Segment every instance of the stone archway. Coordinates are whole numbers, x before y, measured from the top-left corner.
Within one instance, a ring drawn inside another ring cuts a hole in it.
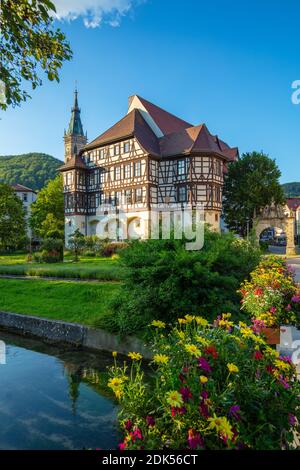
[[[295,243],[295,221],[293,212],[288,209],[287,206],[277,206],[274,204],[269,205],[271,206],[267,206],[253,219],[253,224],[256,234],[258,241],[262,232],[270,227],[277,227],[283,230],[286,234],[287,241],[286,248],[286,256],[297,254]]]

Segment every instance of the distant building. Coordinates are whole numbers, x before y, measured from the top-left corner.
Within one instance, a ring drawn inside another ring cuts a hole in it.
[[[87,138],[83,131],[76,90],[69,127],[64,136],[65,146],[65,164],[59,169],[63,173],[65,205],[65,224],[66,242],[71,233],[77,228],[86,235],[97,234],[102,220],[97,210],[100,205],[109,204],[116,208],[117,215],[121,200],[123,212],[125,207],[127,224],[135,221],[135,231],[142,239],[150,236],[150,210],[161,204],[177,203],[183,207],[188,204],[193,207],[200,203],[204,204],[206,222],[219,232],[222,207],[223,176],[228,162],[238,159],[238,149],[230,147],[216,135],[211,134],[205,124],[194,126],[136,95],[129,97],[128,112],[123,118],[91,142],[87,144]]]
[[[14,189],[15,194],[20,198],[23,204],[24,211],[25,211],[27,227],[27,235],[30,239],[32,236],[32,232],[29,225],[29,219],[31,211],[31,204],[36,200],[36,196],[37,196],[35,191],[27,187],[20,184],[14,184],[10,186]]]

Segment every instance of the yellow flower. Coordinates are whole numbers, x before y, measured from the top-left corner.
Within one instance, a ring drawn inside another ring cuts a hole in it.
[[[234,364],[233,363],[229,363],[228,362],[227,367],[230,373],[238,373],[239,371],[238,367]]]
[[[118,355],[117,351],[113,351],[112,354],[113,357],[117,357],[117,353]]]
[[[192,344],[188,344],[186,345],[185,346],[185,350],[191,354],[191,355],[196,356],[196,357],[201,355],[201,352],[197,346]]]
[[[194,321],[195,320],[195,316],[189,315],[185,315],[185,320],[186,318],[187,323],[190,323]]]
[[[122,397],[123,393],[123,391],[119,388],[118,388],[114,390],[115,396],[119,399]]]
[[[182,331],[177,331],[177,333],[180,338],[180,339],[184,339],[185,337],[185,333]]]
[[[108,387],[112,388],[112,389],[120,387],[123,383],[123,380],[121,378],[117,377],[115,377],[111,378],[108,382]]]
[[[184,318],[178,318],[178,321],[180,325],[188,323],[186,322],[188,321]]]
[[[142,355],[140,353],[134,352],[129,352],[128,355],[128,357],[134,361],[138,361],[142,359]]]
[[[209,346],[210,342],[204,338],[198,335],[197,337],[196,335],[196,339],[202,346],[206,347]]]
[[[223,436],[230,440],[232,439],[233,435],[232,429],[230,424],[226,417],[218,417],[214,414],[213,418],[208,418],[208,420],[209,424],[208,429],[214,429]]]
[[[200,383],[205,384],[208,380],[209,379],[205,376],[202,375],[199,377]]]
[[[278,359],[277,358],[274,362],[274,365],[279,369],[283,371],[289,371],[291,367],[289,363]]]
[[[200,316],[196,316],[195,319],[196,322],[198,326],[200,326],[204,327],[209,325],[209,322],[207,320]]]
[[[169,361],[169,357],[167,355],[163,354],[156,354],[155,356],[154,354],[153,360],[158,364],[167,364]]]
[[[165,328],[166,324],[163,322],[159,320],[153,320],[151,324],[153,326],[159,328],[163,328],[161,329]]]
[[[166,400],[169,405],[173,407],[179,407],[183,406],[183,400],[181,394],[177,391],[168,391],[166,395]]]

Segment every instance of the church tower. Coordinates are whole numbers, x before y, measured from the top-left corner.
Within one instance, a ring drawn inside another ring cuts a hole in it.
[[[84,133],[80,115],[80,109],[78,105],[78,92],[75,88],[74,99],[74,104],[71,113],[71,117],[68,129],[64,134],[65,152],[65,163],[67,163],[72,157],[77,155],[80,150],[86,145],[87,141],[87,137]]]

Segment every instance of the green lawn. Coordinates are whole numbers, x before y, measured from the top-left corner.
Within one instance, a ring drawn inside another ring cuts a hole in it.
[[[0,310],[9,312],[33,315],[54,319],[80,323],[91,326],[97,326],[98,321],[104,314],[109,313],[109,308],[108,303],[121,284],[108,282],[99,283],[95,282],[86,283],[59,281],[0,279]]]
[[[0,275],[18,275],[35,276],[84,279],[95,279],[105,281],[118,281],[122,279],[124,275],[124,269],[119,265],[118,260],[109,258],[87,258],[81,257],[80,262],[74,263],[69,257],[65,262],[49,264],[39,263],[30,263],[26,262],[26,255],[5,255],[0,257]]]

